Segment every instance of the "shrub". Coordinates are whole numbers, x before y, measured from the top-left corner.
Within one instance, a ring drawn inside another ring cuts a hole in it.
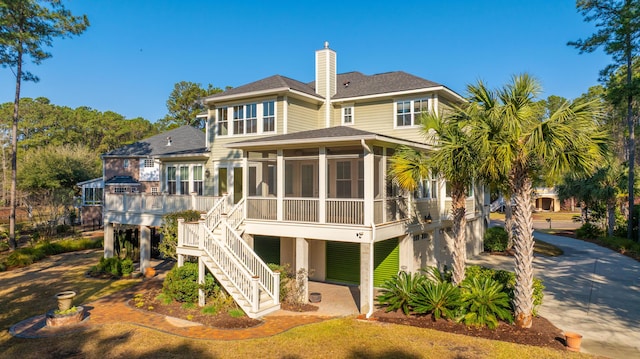
[[[12,267],[21,267],[29,265],[47,256],[42,248],[32,247],[24,247],[16,250],[10,254],[7,258],[5,262],[6,265]]]
[[[465,280],[462,284],[462,304],[463,315],[461,320],[467,325],[486,326],[493,330],[498,324],[498,318],[513,323],[513,318],[511,311],[509,296],[503,290],[503,286],[496,281],[490,278],[478,279],[480,278],[473,278],[470,280]]]
[[[289,264],[281,265],[273,263],[268,263],[267,265],[271,271],[280,272],[280,297],[283,302],[293,302],[292,294],[293,290],[294,282],[293,274],[291,273]]]
[[[132,274],[134,270],[134,264],[132,259],[128,258],[121,261],[121,268],[122,274],[123,276],[127,276]]]
[[[187,262],[182,267],[174,266],[167,274],[163,283],[163,293],[176,301],[184,303],[195,303],[198,299],[198,290],[201,288],[198,284],[198,265],[195,263]],[[213,295],[216,291],[217,284],[211,273],[205,274],[205,282],[202,287],[207,296]]]
[[[416,313],[429,314],[436,320],[445,317],[451,319],[455,318],[457,312],[462,304],[461,300],[460,289],[450,283],[446,282],[433,283],[426,280],[423,284],[418,286],[410,302],[410,304]]]
[[[582,239],[596,239],[602,236],[603,236],[603,231],[597,226],[591,223],[586,223],[576,230],[576,237]]]
[[[120,258],[115,257],[107,258],[102,257],[97,267],[97,271],[100,273],[104,273],[109,274],[115,277],[120,277],[122,274],[122,269],[121,262]]]
[[[418,274],[414,274],[402,271],[395,276],[385,281],[382,286],[381,293],[377,298],[379,304],[386,307],[387,312],[401,309],[405,315],[409,314],[411,307],[411,300],[417,288],[423,284],[426,280],[425,276]]]
[[[496,270],[479,266],[470,266],[466,268],[466,277],[465,281],[469,281],[475,278],[480,280],[484,280],[488,278],[496,281],[502,285],[511,302],[513,301],[516,280],[515,273],[513,272],[502,270]],[[538,308],[542,304],[544,295],[543,291],[545,287],[542,280],[538,278],[533,278],[533,302],[534,306],[532,314],[537,315]]]
[[[487,229],[484,238],[484,250],[488,252],[503,252],[507,249],[508,241],[508,235],[504,228],[500,227],[492,227]]]
[[[441,271],[436,267],[427,267],[420,270],[425,273],[425,278],[432,282],[437,283],[451,282],[452,272],[446,269]]]

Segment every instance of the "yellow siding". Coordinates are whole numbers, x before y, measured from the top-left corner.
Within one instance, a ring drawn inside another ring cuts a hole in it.
[[[314,104],[309,103],[293,98],[289,98],[288,116],[287,125],[287,133],[291,133],[315,129],[318,128],[318,119],[321,115],[324,119],[323,111],[319,111],[319,106]]]
[[[326,75],[326,63],[327,59],[326,56],[326,52],[320,51],[316,53],[316,92],[320,94],[324,94],[326,90],[326,85],[325,81]]]

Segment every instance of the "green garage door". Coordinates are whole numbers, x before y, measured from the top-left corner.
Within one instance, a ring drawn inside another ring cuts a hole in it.
[[[326,247],[326,256],[327,264],[326,281],[353,284],[360,284],[360,244],[356,243],[334,242],[328,241]]]
[[[280,237],[260,236],[254,236],[254,250],[259,257],[266,263],[280,264]]]
[[[386,280],[394,276],[398,273],[399,265],[399,252],[398,239],[396,238],[380,242],[376,242],[374,246],[374,287],[380,287],[384,282]]]

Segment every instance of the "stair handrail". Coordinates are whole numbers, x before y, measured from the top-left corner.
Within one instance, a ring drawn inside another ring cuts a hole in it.
[[[278,304],[280,301],[279,295],[280,273],[272,271],[268,266],[242,238],[236,231],[231,224],[223,220],[221,223],[222,230],[226,230],[225,240],[224,244],[227,250],[231,252],[238,262],[242,263],[245,270],[259,278],[259,284],[271,298],[273,298],[274,304]]]
[[[247,302],[253,307],[255,307],[255,302],[259,301],[259,297],[255,297],[252,285],[252,281],[253,275],[247,270],[244,264],[239,262],[235,255],[229,251],[223,243],[216,240],[212,231],[205,226],[204,231],[206,238],[203,249],[210,259],[217,265],[218,269],[224,273],[227,278],[233,285]]]
[[[234,230],[237,230],[242,223],[245,219],[244,211],[245,199],[246,198],[242,198],[239,202],[232,207],[227,213],[227,223],[231,223],[230,224]]]
[[[220,223],[221,214],[225,212],[226,208],[227,198],[228,194],[224,194],[214,205],[206,214],[205,219],[206,227],[213,231]]]

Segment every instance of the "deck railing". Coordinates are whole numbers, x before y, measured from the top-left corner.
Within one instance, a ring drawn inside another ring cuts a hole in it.
[[[136,213],[163,214],[186,210],[195,210],[205,212],[210,210],[220,197],[189,195],[170,195],[164,194],[158,195],[146,193],[109,193],[105,195],[104,211]]]
[[[247,213],[247,218],[259,220],[277,220],[277,199],[270,197],[251,197],[246,199]]]

